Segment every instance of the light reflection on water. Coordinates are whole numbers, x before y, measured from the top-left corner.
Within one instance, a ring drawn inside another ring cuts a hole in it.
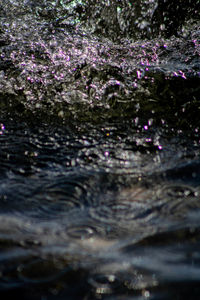
[[[0,4],[0,211],[0,288],[3,298],[17,293],[25,299],[129,299],[199,299],[199,248],[200,148],[199,131],[199,56],[198,29],[195,23],[195,3],[188,0],[175,7],[168,1],[134,1],[119,1],[117,7],[115,1],[59,1],[5,0],[4,6]],[[193,11],[193,21],[189,20],[191,11]],[[191,6],[191,10],[185,8],[185,4]],[[167,8],[163,16],[161,10]],[[180,18],[175,19],[176,13]]]
[[[199,261],[197,253],[199,230],[199,177],[198,172],[199,160],[188,163],[188,155],[182,135],[173,137],[173,144],[161,134],[159,139],[163,146],[162,151],[156,146],[146,146],[146,131],[140,133],[141,140],[130,123],[126,124],[128,137],[117,131],[117,123],[109,130],[91,130],[80,133],[70,132],[69,128],[44,127],[39,129],[24,124],[19,128],[11,122],[4,122],[6,130],[1,137],[3,143],[1,147],[2,154],[7,154],[1,161],[1,195],[0,238],[2,247],[0,258],[4,262],[2,266],[3,282],[0,287],[5,290],[5,281],[16,286],[53,284],[58,281],[62,287],[64,281],[71,282],[69,276],[73,277],[76,282],[82,281],[83,285],[87,286],[92,296],[118,294],[125,292],[132,293],[145,293],[145,290],[156,294],[162,285],[186,280],[195,281],[199,278]],[[16,270],[11,274],[7,266],[12,263]],[[55,291],[58,295],[64,288],[56,287]],[[184,172],[181,182],[180,178],[181,168]],[[151,141],[156,140],[151,131]],[[109,148],[109,157],[104,155]],[[129,165],[122,164],[122,160]]]

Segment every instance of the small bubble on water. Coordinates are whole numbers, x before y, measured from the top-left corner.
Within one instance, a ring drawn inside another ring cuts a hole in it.
[[[150,297],[150,292],[147,290],[146,290],[142,291],[142,293],[143,297],[148,298]]]
[[[83,226],[79,226],[81,227],[73,227],[68,229],[67,232],[70,237],[77,239],[87,239],[93,236],[94,234],[94,230],[92,228]]]

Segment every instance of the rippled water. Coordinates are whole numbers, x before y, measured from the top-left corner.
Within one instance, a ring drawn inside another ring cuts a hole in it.
[[[0,293],[3,298],[19,295],[24,299],[197,299],[200,294],[199,284],[200,272],[200,179],[199,64],[199,30],[198,1],[164,1],[82,1],[57,1],[5,0],[0,5]]]

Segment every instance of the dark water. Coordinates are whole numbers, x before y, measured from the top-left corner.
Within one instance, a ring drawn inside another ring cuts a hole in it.
[[[182,299],[199,299],[200,293],[200,117],[199,10],[199,1],[131,1],[54,1],[4,0],[0,5],[0,294],[3,299],[19,296],[23,299]]]

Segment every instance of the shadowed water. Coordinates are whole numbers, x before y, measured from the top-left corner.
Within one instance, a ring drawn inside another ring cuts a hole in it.
[[[199,255],[200,199],[199,76],[199,30],[198,1],[192,2],[188,0],[184,4],[167,1],[127,1],[12,1],[5,0],[4,5],[0,4],[0,237],[0,293],[3,298],[19,295],[24,299],[197,299],[199,295],[200,259]]]

